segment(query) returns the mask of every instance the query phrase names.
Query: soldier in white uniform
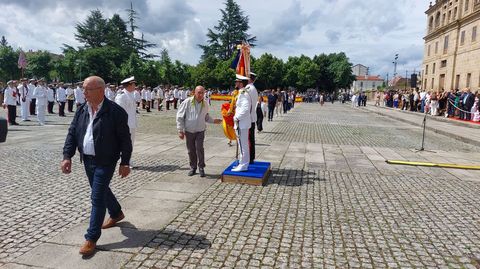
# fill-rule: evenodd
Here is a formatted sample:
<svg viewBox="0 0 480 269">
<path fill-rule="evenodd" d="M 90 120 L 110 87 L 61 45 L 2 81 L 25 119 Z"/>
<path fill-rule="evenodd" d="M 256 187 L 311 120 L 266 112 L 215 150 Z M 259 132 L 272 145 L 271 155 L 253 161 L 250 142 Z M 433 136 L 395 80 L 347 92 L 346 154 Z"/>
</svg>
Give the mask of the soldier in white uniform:
<svg viewBox="0 0 480 269">
<path fill-rule="evenodd" d="M 134 97 L 136 104 L 136 113 L 139 114 L 138 109 L 142 100 L 140 91 L 138 87 L 136 87 L 134 93 Z"/>
<path fill-rule="evenodd" d="M 137 107 L 135 98 L 134 94 L 135 90 L 135 80 L 133 76 L 126 79 L 121 82 L 124 88 L 121 93 L 116 96 L 115 101 L 120 106 L 127 112 L 128 116 L 128 125 L 130 129 L 130 132 L 132 144 L 132 152 L 135 139 L 135 135 L 137 127 L 136 109 Z M 133 168 L 133 162 L 130 158 L 130 167 Z"/>
<path fill-rule="evenodd" d="M 18 96 L 17 95 L 17 90 L 15 85 L 15 81 L 11 80 L 7 82 L 8 87 L 7 87 L 4 92 L 3 109 L 7 108 L 8 114 L 8 121 L 10 125 L 19 125 L 16 121 L 16 109 Z"/>
<path fill-rule="evenodd" d="M 47 88 L 47 102 L 48 102 L 47 106 L 47 110 L 49 114 L 56 114 L 53 112 L 53 108 L 55 100 L 54 91 L 51 84 Z"/>
<path fill-rule="evenodd" d="M 36 109 L 37 117 L 38 121 L 41 126 L 45 125 L 45 113 L 47 102 L 47 90 L 45 86 L 44 85 L 44 80 L 40 79 L 37 86 L 34 91 L 33 96 L 37 99 L 36 104 Z"/>
<path fill-rule="evenodd" d="M 161 111 L 163 106 L 164 92 L 161 85 L 158 87 L 157 88 L 157 94 L 156 94 L 158 105 L 158 111 Z"/>
<path fill-rule="evenodd" d="M 237 75 L 237 78 L 235 82 L 235 87 L 240 90 L 237 98 L 234 119 L 234 128 L 237 134 L 237 142 L 239 146 L 239 164 L 231 171 L 238 172 L 247 171 L 249 166 L 250 158 L 248 140 L 249 133 L 249 129 L 251 126 L 251 117 L 250 112 L 252 105 L 251 100 L 245 88 L 248 82 L 248 78 L 243 76 Z"/>
<path fill-rule="evenodd" d="M 179 101 L 180 97 L 179 91 L 177 87 L 176 85 L 173 91 L 173 95 L 174 99 L 173 101 L 174 105 L 174 109 L 177 109 L 178 99 Z"/>
<path fill-rule="evenodd" d="M 255 157 L 255 126 L 257 119 L 256 108 L 256 104 L 258 100 L 258 92 L 255 86 L 254 87 L 254 83 L 256 79 L 256 74 L 252 72 L 250 72 L 249 84 L 245 88 L 251 100 L 252 105 L 250 109 L 251 119 L 251 126 L 249 130 L 249 136 L 250 164 L 253 164 Z"/>
<path fill-rule="evenodd" d="M 72 112 L 73 114 L 73 106 L 75 97 L 74 95 L 74 91 L 71 85 L 72 84 L 66 84 L 67 88 L 66 90 L 67 100 L 67 108 L 68 112 Z"/>
<path fill-rule="evenodd" d="M 32 94 L 29 94 L 29 89 L 27 83 L 27 79 L 23 78 L 20 80 L 21 84 L 18 88 L 20 96 L 21 114 L 22 121 L 29 121 L 28 117 L 29 117 L 30 112 L 29 114 L 30 99 Z"/>
<path fill-rule="evenodd" d="M 83 104 L 85 103 L 85 98 L 82 87 L 81 88 L 82 83 L 80 81 L 77 85 L 76 90 L 75 88 L 74 93 L 75 101 L 77 109 Z"/>
<path fill-rule="evenodd" d="M 59 116 L 61 117 L 65 117 L 65 106 L 67 99 L 66 91 L 63 87 L 63 83 L 62 82 L 59 85 L 58 89 L 57 87 L 57 101 L 59 104 Z"/>
<path fill-rule="evenodd" d="M 185 90 L 182 88 L 180 88 L 179 92 L 180 104 L 184 102 L 183 101 L 186 99 Z"/>
<path fill-rule="evenodd" d="M 30 79 L 29 82 L 28 86 L 29 90 L 29 98 L 30 100 L 29 105 L 29 109 L 30 115 L 36 115 L 35 111 L 36 107 L 36 98 L 33 97 L 33 93 L 36 87 L 35 82 L 36 84 L 36 80 L 34 79 Z"/>
</svg>

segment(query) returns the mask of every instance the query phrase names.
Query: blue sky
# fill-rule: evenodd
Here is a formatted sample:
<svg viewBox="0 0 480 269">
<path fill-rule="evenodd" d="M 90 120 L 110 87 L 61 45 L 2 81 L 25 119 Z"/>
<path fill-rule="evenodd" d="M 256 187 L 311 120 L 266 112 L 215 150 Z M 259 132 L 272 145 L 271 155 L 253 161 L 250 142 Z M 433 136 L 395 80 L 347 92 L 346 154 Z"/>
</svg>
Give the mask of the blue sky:
<svg viewBox="0 0 480 269">
<path fill-rule="evenodd" d="M 423 39 L 426 29 L 426 17 L 424 13 L 430 1 L 420 0 L 399 0 L 395 1 L 377 0 L 358 1 L 354 0 L 279 0 L 273 1 L 243 0 L 238 2 L 245 13 L 250 18 L 251 34 L 257 36 L 258 46 L 252 50 L 252 55 L 259 56 L 266 51 L 285 60 L 288 56 L 309 55 L 345 51 L 353 64 L 360 63 L 370 67 L 371 73 L 384 76 L 388 73 L 393 74 L 393 58 L 396 53 L 400 54 L 398 69 L 399 74 L 420 69 L 423 55 Z M 78 21 L 84 21 L 91 9 L 100 9 L 107 18 L 117 12 L 126 20 L 126 10 L 130 5 L 130 0 L 59 0 L 0 0 L 0 7 L 4 15 L 0 16 L 0 35 L 5 35 L 11 45 L 25 49 L 44 50 L 60 53 L 62 44 L 79 45 L 74 37 L 75 25 Z M 167 48 L 172 58 L 192 64 L 198 63 L 201 52 L 196 45 L 205 42 L 205 34 L 208 28 L 212 28 L 220 17 L 219 9 L 224 7 L 224 0 L 133 0 L 134 7 L 138 12 L 140 29 L 148 40 L 158 44 L 158 48 L 151 52 L 156 53 L 163 48 Z"/>
</svg>

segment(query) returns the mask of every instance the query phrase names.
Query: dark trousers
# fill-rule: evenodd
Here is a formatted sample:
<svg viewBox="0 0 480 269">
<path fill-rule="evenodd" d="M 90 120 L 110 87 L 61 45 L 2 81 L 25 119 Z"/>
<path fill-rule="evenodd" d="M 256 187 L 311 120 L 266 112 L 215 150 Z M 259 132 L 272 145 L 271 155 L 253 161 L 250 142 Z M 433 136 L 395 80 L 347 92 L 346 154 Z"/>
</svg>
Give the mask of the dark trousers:
<svg viewBox="0 0 480 269">
<path fill-rule="evenodd" d="M 177 108 L 178 99 L 176 97 L 173 102 L 174 102 L 174 109 L 178 109 Z"/>
<path fill-rule="evenodd" d="M 470 121 L 471 119 L 471 115 L 473 114 L 469 113 L 466 113 L 465 111 L 464 115 L 465 119 L 466 120 Z M 468 106 L 464 106 L 464 109 L 469 112 L 471 111 L 472 107 Z"/>
<path fill-rule="evenodd" d="M 169 110 L 170 110 L 170 105 L 171 101 L 167 100 L 166 103 L 166 109 Z"/>
<path fill-rule="evenodd" d="M 121 213 L 121 207 L 109 186 L 112 177 L 117 163 L 107 166 L 103 166 L 97 165 L 93 156 L 84 155 L 83 161 L 85 169 L 91 188 L 91 200 L 92 206 L 89 227 L 84 239 L 96 242 L 100 238 L 101 232 L 101 227 L 103 223 L 107 208 L 109 215 L 113 218 L 117 218 Z"/>
<path fill-rule="evenodd" d="M 264 116 L 263 118 L 263 113 L 257 113 L 257 120 L 256 122 L 257 126 L 257 130 L 261 132 L 262 130 L 263 132 L 263 122 Z"/>
<path fill-rule="evenodd" d="M 205 166 L 204 149 L 204 145 L 205 131 L 201 131 L 203 132 L 199 132 L 193 133 L 185 132 L 187 151 L 188 151 L 189 161 L 191 169 L 197 169 L 197 163 L 199 168 L 203 169 Z"/>
<path fill-rule="evenodd" d="M 59 116 L 65 116 L 65 110 L 64 112 L 65 108 L 65 102 L 59 102 Z"/>
<path fill-rule="evenodd" d="M 254 162 L 255 158 L 255 123 L 251 123 L 251 126 L 249 130 L 249 142 L 250 160 L 250 164 L 252 164 Z"/>
<path fill-rule="evenodd" d="M 54 102 L 48 102 L 47 109 L 48 109 L 48 113 L 53 114 L 54 114 L 53 110 Z"/>
<path fill-rule="evenodd" d="M 273 116 L 275 107 L 275 105 L 269 105 L 268 108 L 268 120 L 273 120 Z"/>
<path fill-rule="evenodd" d="M 288 109 L 288 102 L 283 102 L 283 112 L 286 113 L 287 113 Z"/>
<path fill-rule="evenodd" d="M 73 108 L 74 100 L 67 100 L 68 110 L 68 112 L 73 112 Z"/>
<path fill-rule="evenodd" d="M 29 111 L 30 109 L 30 115 L 36 115 L 36 98 L 32 98 L 30 104 Z"/>
<path fill-rule="evenodd" d="M 16 124 L 16 106 L 14 105 L 9 105 L 7 106 L 8 116 L 8 122 L 11 124 Z"/>
</svg>

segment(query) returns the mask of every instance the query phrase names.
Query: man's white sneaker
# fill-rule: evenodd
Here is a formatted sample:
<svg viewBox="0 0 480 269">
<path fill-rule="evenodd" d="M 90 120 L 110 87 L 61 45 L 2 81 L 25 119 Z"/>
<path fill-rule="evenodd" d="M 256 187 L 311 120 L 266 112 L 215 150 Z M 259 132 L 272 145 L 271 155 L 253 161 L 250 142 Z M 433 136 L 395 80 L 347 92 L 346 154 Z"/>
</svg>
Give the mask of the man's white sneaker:
<svg viewBox="0 0 480 269">
<path fill-rule="evenodd" d="M 248 171 L 248 167 L 242 167 L 238 166 L 236 167 L 230 171 L 234 172 L 241 172 Z"/>
</svg>

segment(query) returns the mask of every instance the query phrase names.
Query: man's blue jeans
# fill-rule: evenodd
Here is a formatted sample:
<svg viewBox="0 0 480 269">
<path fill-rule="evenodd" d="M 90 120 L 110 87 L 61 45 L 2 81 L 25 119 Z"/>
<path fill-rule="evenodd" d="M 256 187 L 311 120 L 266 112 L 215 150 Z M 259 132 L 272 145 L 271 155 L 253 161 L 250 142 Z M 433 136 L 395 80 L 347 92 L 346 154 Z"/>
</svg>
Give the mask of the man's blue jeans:
<svg viewBox="0 0 480 269">
<path fill-rule="evenodd" d="M 91 200 L 92 206 L 89 227 L 84 239 L 96 242 L 100 238 L 101 232 L 101 227 L 103 223 L 107 209 L 111 217 L 115 218 L 119 216 L 121 212 L 121 207 L 111 190 L 109 185 L 116 167 L 116 163 L 109 166 L 101 166 L 96 164 L 93 156 L 84 155 L 83 158 L 85 170 L 91 187 Z"/>
</svg>

